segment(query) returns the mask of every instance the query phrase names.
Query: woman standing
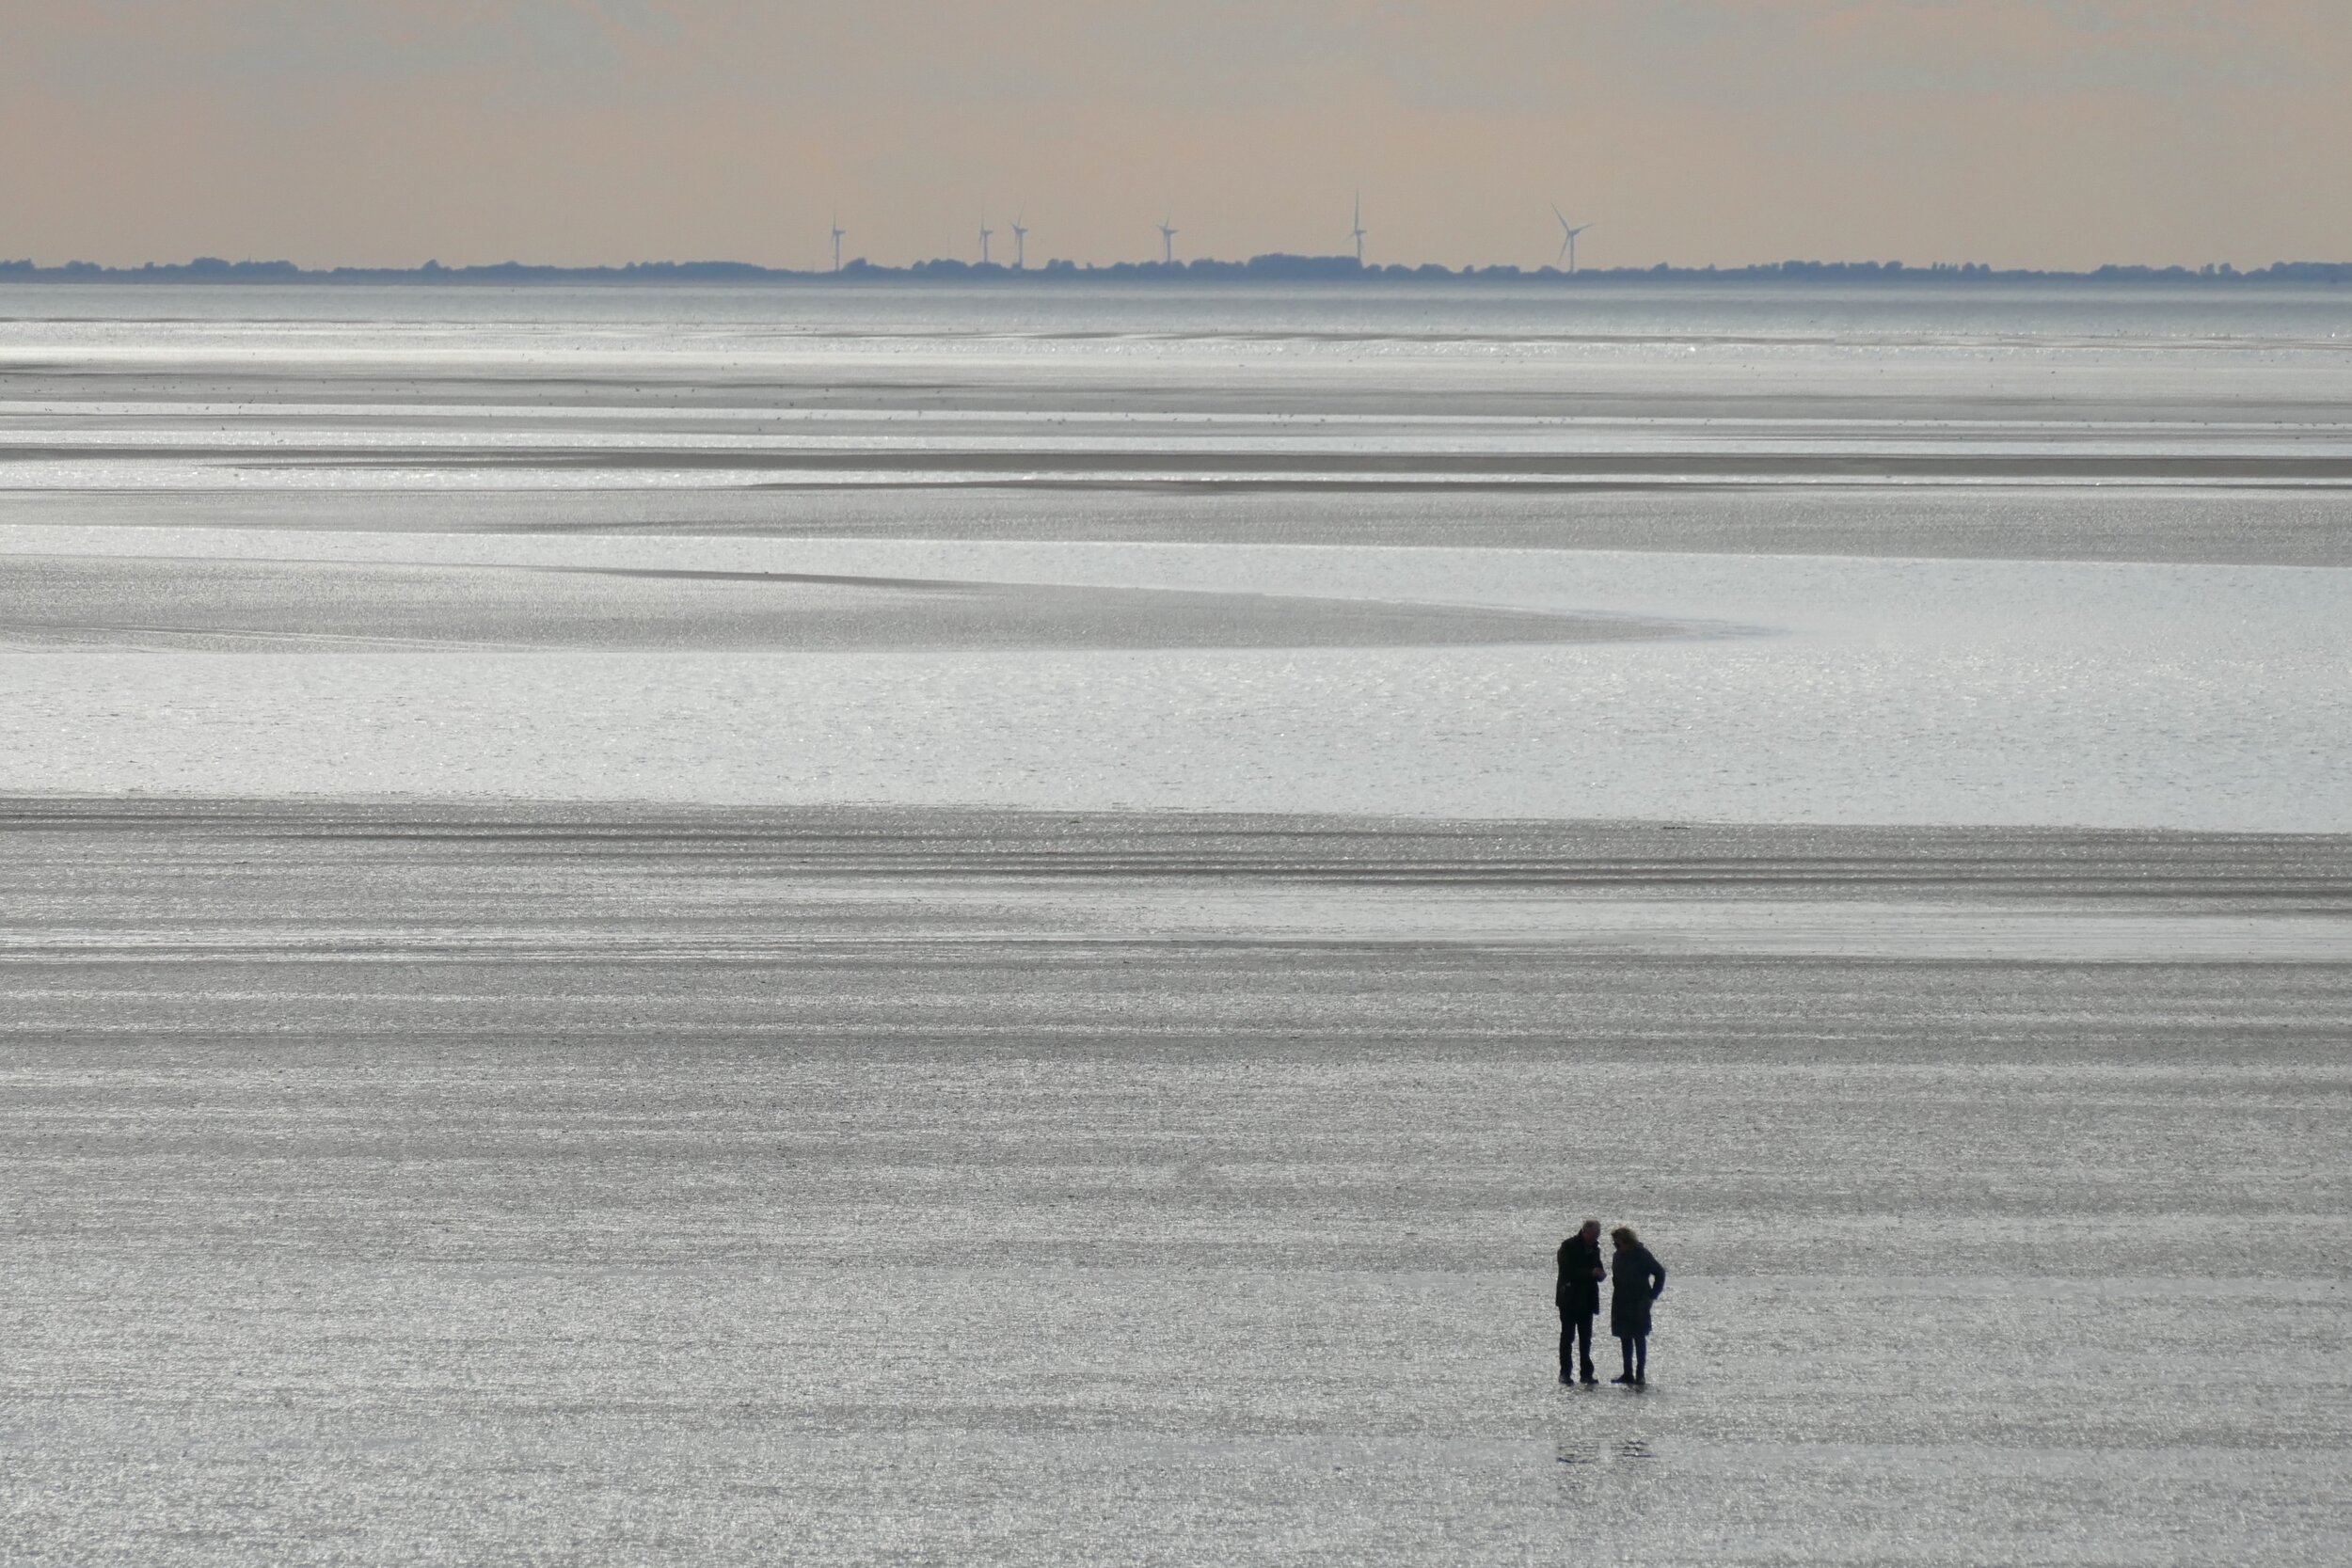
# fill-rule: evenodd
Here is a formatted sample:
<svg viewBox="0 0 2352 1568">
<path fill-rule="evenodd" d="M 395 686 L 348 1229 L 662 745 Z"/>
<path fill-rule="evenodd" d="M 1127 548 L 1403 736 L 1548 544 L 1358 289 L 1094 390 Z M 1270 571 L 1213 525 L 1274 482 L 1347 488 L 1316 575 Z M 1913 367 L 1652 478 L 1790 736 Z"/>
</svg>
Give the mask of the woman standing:
<svg viewBox="0 0 2352 1568">
<path fill-rule="evenodd" d="M 1614 1245 L 1610 1328 L 1620 1343 L 1625 1371 L 1612 1382 L 1637 1387 L 1645 1386 L 1646 1339 L 1651 1330 L 1651 1305 L 1663 1289 L 1667 1273 L 1629 1227 L 1620 1226 L 1610 1232 Z"/>
</svg>

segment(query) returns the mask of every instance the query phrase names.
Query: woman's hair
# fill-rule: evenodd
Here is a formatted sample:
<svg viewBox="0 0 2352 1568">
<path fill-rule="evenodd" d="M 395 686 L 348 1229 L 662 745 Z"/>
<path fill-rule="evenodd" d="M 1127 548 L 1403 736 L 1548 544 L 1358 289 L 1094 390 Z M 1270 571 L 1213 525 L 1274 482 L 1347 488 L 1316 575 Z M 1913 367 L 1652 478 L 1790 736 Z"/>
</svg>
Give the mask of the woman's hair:
<svg viewBox="0 0 2352 1568">
<path fill-rule="evenodd" d="M 1630 1246 L 1639 1244 L 1639 1238 L 1634 1229 L 1628 1226 L 1620 1226 L 1612 1229 L 1610 1233 L 1613 1240 L 1620 1246 Z"/>
</svg>

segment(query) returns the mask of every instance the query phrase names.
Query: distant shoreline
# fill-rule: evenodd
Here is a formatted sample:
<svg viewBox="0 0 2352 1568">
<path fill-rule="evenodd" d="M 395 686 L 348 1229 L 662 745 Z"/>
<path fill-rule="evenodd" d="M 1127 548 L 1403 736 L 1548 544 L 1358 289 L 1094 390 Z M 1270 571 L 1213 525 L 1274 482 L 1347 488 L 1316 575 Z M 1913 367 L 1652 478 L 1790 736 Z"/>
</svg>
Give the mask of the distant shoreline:
<svg viewBox="0 0 2352 1568">
<path fill-rule="evenodd" d="M 2109 265 L 2088 271 L 2001 270 L 1976 263 L 1913 266 L 1899 262 L 1787 262 L 1738 267 L 1588 268 L 1570 274 L 1554 268 L 1405 266 L 1358 263 L 1353 258 L 1273 254 L 1240 261 L 1212 260 L 1083 265 L 1059 261 L 1026 269 L 940 258 L 894 268 L 854 260 L 838 270 L 803 271 L 732 261 L 637 262 L 615 266 L 564 266 L 512 262 L 462 266 L 304 268 L 287 261 L 230 261 L 216 258 L 118 268 L 77 261 L 47 267 L 27 260 L 0 261 L 0 283 L 102 283 L 525 285 L 550 284 L 779 284 L 841 286 L 987 282 L 1006 285 L 1136 283 L 1170 284 L 1466 284 L 1499 287 L 1607 288 L 1659 284 L 1944 285 L 1973 287 L 2030 285 L 2219 287 L 2352 284 L 2352 262 L 2280 262 L 2256 270 Z"/>
</svg>

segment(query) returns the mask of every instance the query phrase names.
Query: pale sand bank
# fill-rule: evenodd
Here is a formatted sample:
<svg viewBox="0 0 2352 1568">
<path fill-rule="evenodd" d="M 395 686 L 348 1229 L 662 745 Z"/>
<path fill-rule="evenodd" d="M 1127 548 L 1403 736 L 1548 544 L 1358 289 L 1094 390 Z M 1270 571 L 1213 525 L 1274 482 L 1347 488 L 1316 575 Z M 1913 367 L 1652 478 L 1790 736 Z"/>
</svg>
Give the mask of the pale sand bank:
<svg viewBox="0 0 2352 1568">
<path fill-rule="evenodd" d="M 0 553 L 0 648 L 75 647 L 246 652 L 279 649 L 696 649 L 787 651 L 1470 645 L 1573 642 L 1692 634 L 1694 628 L 1664 621 L 1375 600 L 688 566 L 497 564 Z"/>
<path fill-rule="evenodd" d="M 0 785 L 19 792 L 434 796 L 1346 812 L 1436 816 L 1954 822 L 2322 832 L 2352 827 L 2352 668 L 2343 659 L 2344 573 L 2296 567 L 1413 548 L 24 527 L 5 533 L 22 631 L 0 703 Z"/>
<path fill-rule="evenodd" d="M 884 487 L 504 490 L 346 488 L 329 491 L 0 491 L 0 527 L 199 532 L 229 528 L 268 532 L 587 535 L 660 538 L 897 539 L 1632 550 L 1687 553 L 1821 554 L 1870 558 L 2100 561 L 2352 567 L 2352 493 L 2229 488 L 2160 489 L 2143 485 L 1971 487 L 1660 485 L 1600 483 L 1556 490 L 1327 486 L 1275 492 L 1244 486 L 1126 486 L 1079 491 L 996 486 Z"/>
</svg>

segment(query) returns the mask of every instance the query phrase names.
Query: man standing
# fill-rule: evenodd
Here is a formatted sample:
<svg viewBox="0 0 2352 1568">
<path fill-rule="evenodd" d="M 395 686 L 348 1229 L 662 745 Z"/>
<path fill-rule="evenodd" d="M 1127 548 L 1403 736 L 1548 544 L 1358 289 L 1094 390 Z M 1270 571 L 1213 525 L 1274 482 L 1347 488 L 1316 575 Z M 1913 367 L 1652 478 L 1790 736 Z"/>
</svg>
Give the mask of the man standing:
<svg viewBox="0 0 2352 1568">
<path fill-rule="evenodd" d="M 1563 1242 L 1558 1249 L 1555 1302 L 1562 1320 L 1559 1353 L 1560 1381 L 1565 1384 L 1574 1383 L 1579 1368 L 1583 1384 L 1597 1382 L 1591 1355 L 1593 1325 L 1599 1303 L 1599 1284 L 1605 1275 L 1598 1243 L 1601 1227 L 1597 1219 L 1587 1219 L 1576 1234 Z"/>
</svg>

